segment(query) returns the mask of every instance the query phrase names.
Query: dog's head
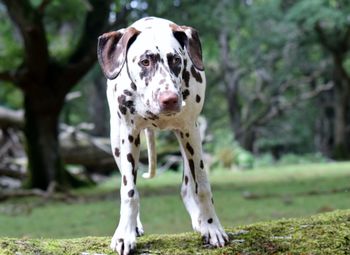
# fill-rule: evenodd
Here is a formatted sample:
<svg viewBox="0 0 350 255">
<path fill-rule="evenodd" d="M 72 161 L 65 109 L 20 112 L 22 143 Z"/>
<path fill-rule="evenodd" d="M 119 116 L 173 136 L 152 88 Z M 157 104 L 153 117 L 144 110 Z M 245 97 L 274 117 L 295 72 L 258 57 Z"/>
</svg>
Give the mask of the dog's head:
<svg viewBox="0 0 350 255">
<path fill-rule="evenodd" d="M 183 99 L 182 92 L 184 86 L 188 86 L 188 72 L 186 72 L 192 65 L 200 71 L 204 70 L 202 58 L 201 46 L 197 32 L 193 28 L 184 26 L 179 26 L 169 21 L 156 18 L 147 19 L 147 18 L 138 21 L 128 28 L 104 34 L 98 38 L 98 56 L 99 62 L 106 77 L 111 80 L 116 79 L 123 69 L 126 68 L 127 73 L 136 90 L 138 101 L 153 114 L 173 114 L 181 111 L 182 103 Z"/>
</svg>

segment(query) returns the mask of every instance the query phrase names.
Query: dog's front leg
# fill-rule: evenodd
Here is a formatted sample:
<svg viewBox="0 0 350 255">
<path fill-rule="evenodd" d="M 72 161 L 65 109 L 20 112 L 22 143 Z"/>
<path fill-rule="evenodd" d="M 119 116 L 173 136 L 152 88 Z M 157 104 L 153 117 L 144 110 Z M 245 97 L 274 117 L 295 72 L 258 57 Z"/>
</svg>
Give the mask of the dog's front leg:
<svg viewBox="0 0 350 255">
<path fill-rule="evenodd" d="M 203 237 L 205 243 L 218 247 L 223 247 L 229 238 L 223 229 L 215 212 L 211 190 L 204 165 L 202 153 L 202 148 L 199 129 L 195 123 L 191 123 L 183 130 L 176 132 L 176 135 L 181 145 L 181 150 L 184 162 L 184 172 L 181 193 L 185 206 L 191 217 L 192 223 L 194 230 L 200 232 Z"/>
<path fill-rule="evenodd" d="M 121 255 L 129 255 L 136 247 L 136 238 L 139 234 L 138 224 L 139 202 L 139 195 L 136 188 L 137 170 L 140 149 L 139 140 L 139 130 L 130 130 L 127 125 L 120 125 L 119 135 L 120 141 L 119 153 L 118 154 L 120 164 L 119 167 L 121 175 L 121 183 L 120 194 L 121 198 L 120 217 L 119 224 L 115 232 L 111 242 L 111 248 L 116 251 Z"/>
</svg>

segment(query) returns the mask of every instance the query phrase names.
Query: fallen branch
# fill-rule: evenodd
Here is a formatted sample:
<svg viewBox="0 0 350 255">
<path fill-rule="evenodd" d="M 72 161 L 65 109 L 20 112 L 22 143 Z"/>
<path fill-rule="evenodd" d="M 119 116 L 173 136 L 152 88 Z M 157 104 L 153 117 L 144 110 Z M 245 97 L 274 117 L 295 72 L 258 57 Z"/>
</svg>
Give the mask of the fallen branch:
<svg viewBox="0 0 350 255">
<path fill-rule="evenodd" d="M 29 190 L 18 189 L 4 190 L 0 192 L 0 201 L 3 201 L 12 198 L 35 197 L 40 197 L 49 200 L 54 200 L 67 202 L 72 201 L 76 198 L 72 194 L 66 193 L 61 193 L 55 192 L 56 187 L 56 183 L 52 182 L 49 186 L 47 190 L 45 191 L 38 189 L 27 189 Z"/>
<path fill-rule="evenodd" d="M 24 112 L 21 110 L 14 110 L 0 106 L 0 127 L 5 128 L 11 127 L 22 128 L 24 127 Z"/>
</svg>

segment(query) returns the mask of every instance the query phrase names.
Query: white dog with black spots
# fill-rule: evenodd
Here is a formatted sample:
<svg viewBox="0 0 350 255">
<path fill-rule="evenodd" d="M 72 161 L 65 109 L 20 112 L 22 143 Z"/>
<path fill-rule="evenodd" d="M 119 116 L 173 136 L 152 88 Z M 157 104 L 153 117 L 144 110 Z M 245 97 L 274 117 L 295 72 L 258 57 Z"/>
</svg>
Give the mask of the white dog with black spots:
<svg viewBox="0 0 350 255">
<path fill-rule="evenodd" d="M 136 248 L 136 237 L 142 235 L 144 231 L 140 219 L 139 194 L 136 188 L 137 172 L 140 148 L 140 132 L 145 129 L 149 153 L 149 172 L 144 177 L 154 177 L 156 164 L 156 156 L 154 142 L 154 129 L 166 129 L 174 131 L 179 141 L 184 162 L 184 169 L 181 193 L 182 199 L 191 218 L 193 229 L 201 234 L 205 243 L 217 247 L 223 247 L 228 241 L 228 237 L 223 229 L 215 212 L 211 189 L 204 166 L 200 134 L 197 119 L 202 109 L 204 100 L 206 83 L 203 63 L 201 46 L 197 32 L 192 27 L 180 26 L 168 20 L 152 17 L 148 17 L 137 21 L 127 28 L 107 33 L 98 38 L 98 60 L 107 79 L 107 94 L 110 112 L 111 143 L 114 156 L 121 174 L 121 187 L 120 191 L 121 203 L 119 224 L 111 241 L 111 248 L 121 255 L 131 254 Z"/>
</svg>

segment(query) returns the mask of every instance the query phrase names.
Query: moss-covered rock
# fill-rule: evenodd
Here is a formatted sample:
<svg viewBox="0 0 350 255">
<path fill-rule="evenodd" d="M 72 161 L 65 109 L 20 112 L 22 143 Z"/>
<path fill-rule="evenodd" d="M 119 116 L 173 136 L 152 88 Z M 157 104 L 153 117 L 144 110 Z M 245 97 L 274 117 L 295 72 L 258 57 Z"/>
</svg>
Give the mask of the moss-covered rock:
<svg viewBox="0 0 350 255">
<path fill-rule="evenodd" d="M 219 249 L 213 249 L 202 245 L 200 236 L 194 233 L 188 233 L 173 235 L 149 235 L 139 238 L 137 246 L 137 250 L 136 254 L 166 254 L 173 255 L 182 254 L 186 255 L 191 254 L 350 254 L 350 210 L 345 210 L 322 214 L 304 218 L 273 221 L 226 229 L 230 237 L 230 243 L 227 247 Z M 19 255 L 36 254 L 67 254 L 71 255 L 114 254 L 110 251 L 109 246 L 110 237 L 85 237 L 87 238 L 67 239 L 28 239 L 0 238 L 0 255 L 14 254 Z"/>
</svg>

